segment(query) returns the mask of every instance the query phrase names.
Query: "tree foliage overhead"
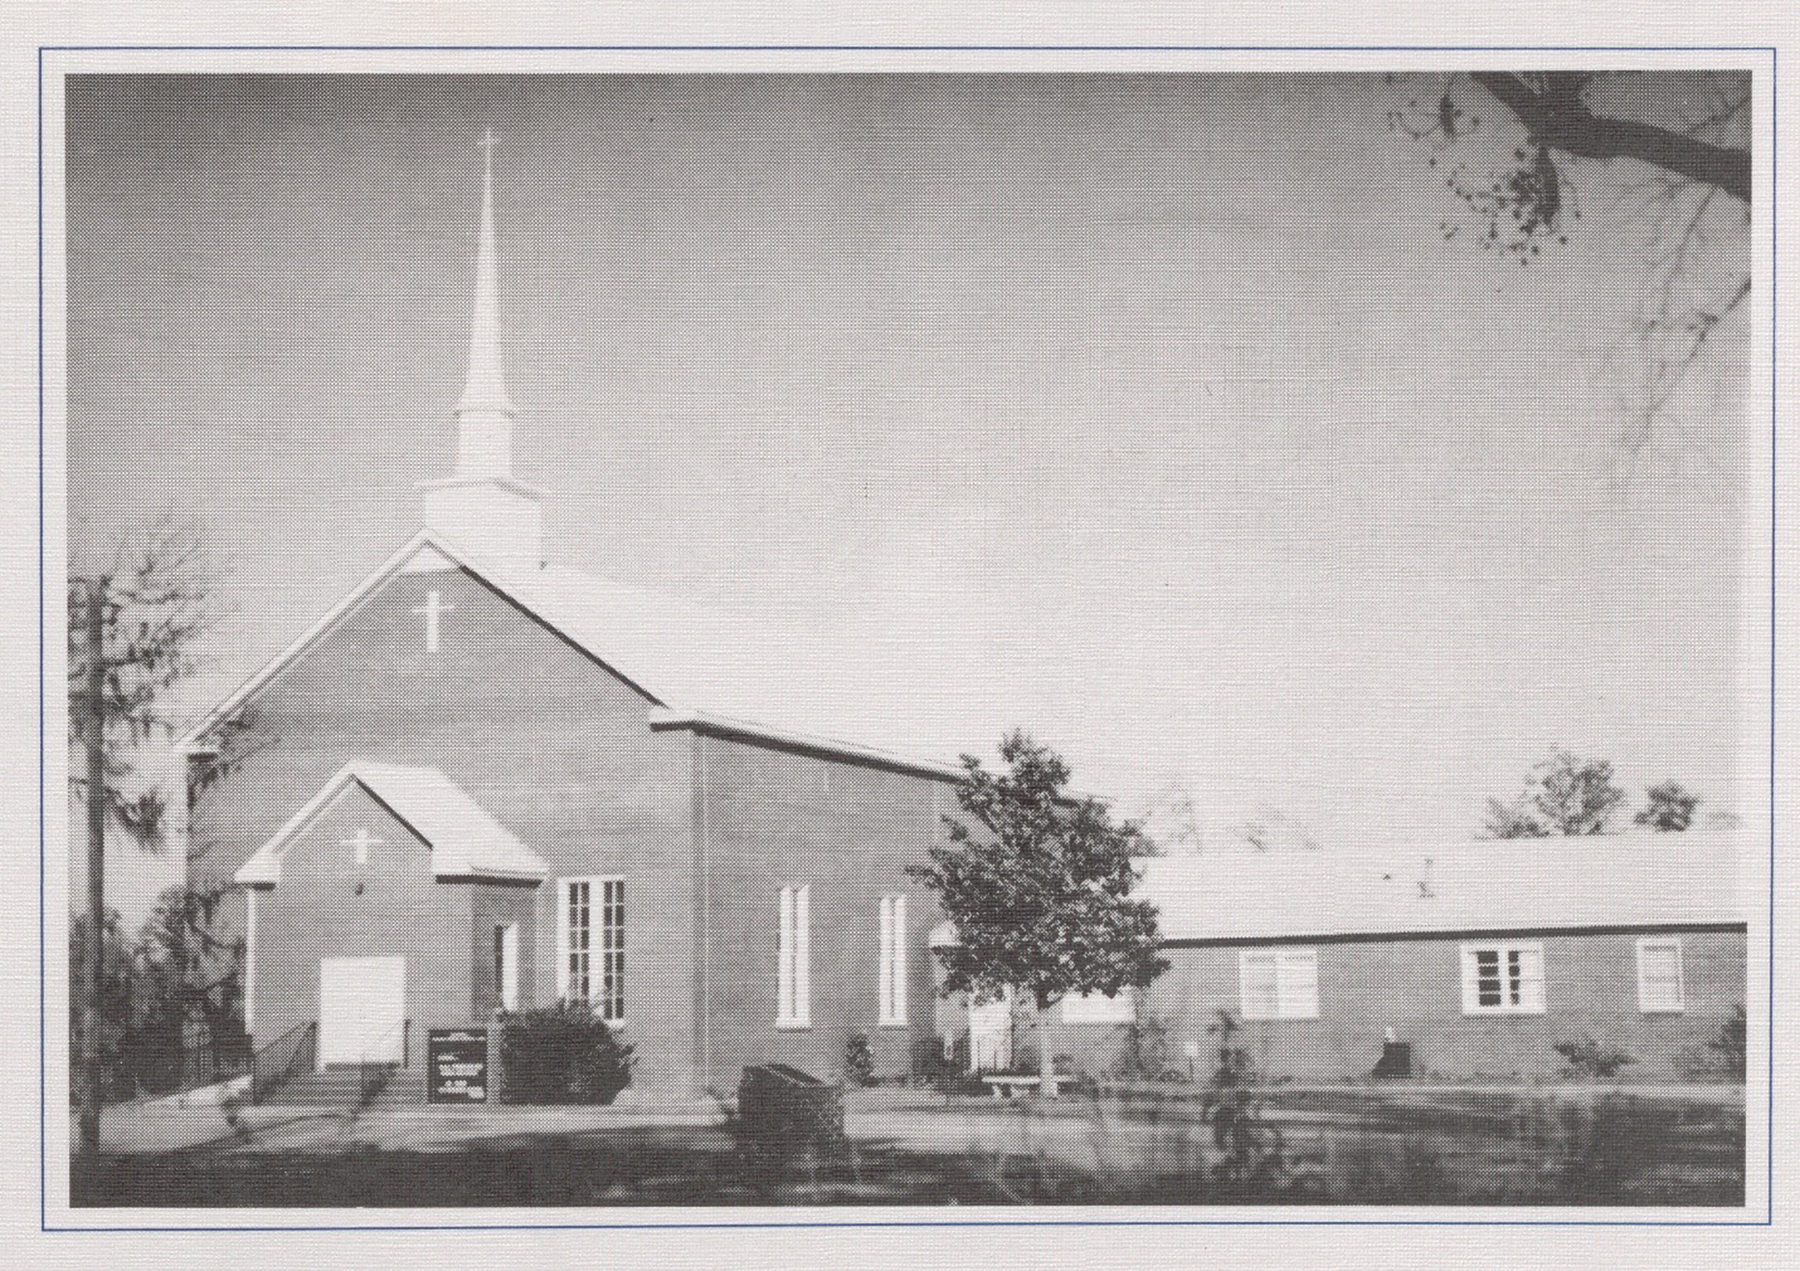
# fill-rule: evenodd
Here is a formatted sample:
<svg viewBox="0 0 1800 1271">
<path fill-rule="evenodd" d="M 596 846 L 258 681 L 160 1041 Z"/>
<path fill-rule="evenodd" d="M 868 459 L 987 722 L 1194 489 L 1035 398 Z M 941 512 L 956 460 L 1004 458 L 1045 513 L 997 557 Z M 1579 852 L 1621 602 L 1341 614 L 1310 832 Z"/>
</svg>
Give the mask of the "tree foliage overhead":
<svg viewBox="0 0 1800 1271">
<path fill-rule="evenodd" d="M 1005 772 L 989 772 L 976 757 L 965 755 L 958 797 L 963 816 L 945 818 L 948 841 L 931 847 L 929 863 L 908 870 L 933 890 L 957 931 L 958 943 L 940 951 L 946 974 L 944 993 L 968 992 L 979 1000 L 995 1000 L 1011 988 L 1030 997 L 1042 1011 L 1070 993 L 1113 995 L 1125 989 L 1145 987 L 1169 965 L 1158 953 L 1160 942 L 1155 907 L 1129 897 L 1137 877 L 1131 858 L 1144 853 L 1143 837 L 1134 822 L 1115 823 L 1103 803 L 1068 795 L 1069 769 L 1058 755 L 1016 730 L 1001 742 Z"/>
<path fill-rule="evenodd" d="M 1427 146 L 1427 165 L 1443 173 L 1445 186 L 1476 215 L 1474 230 L 1452 218 L 1439 225 L 1447 241 L 1468 238 L 1523 265 L 1552 251 L 1585 251 L 1572 232 L 1585 204 L 1607 206 L 1611 234 L 1641 260 L 1634 317 L 1642 378 L 1619 439 L 1624 457 L 1636 465 L 1660 437 L 1710 463 L 1675 401 L 1724 319 L 1740 310 L 1750 291 L 1751 77 L 1747 70 L 1684 72 L 1608 71 L 1457 72 L 1446 75 L 1389 77 L 1408 91 L 1407 101 L 1389 112 L 1389 124 Z"/>
</svg>

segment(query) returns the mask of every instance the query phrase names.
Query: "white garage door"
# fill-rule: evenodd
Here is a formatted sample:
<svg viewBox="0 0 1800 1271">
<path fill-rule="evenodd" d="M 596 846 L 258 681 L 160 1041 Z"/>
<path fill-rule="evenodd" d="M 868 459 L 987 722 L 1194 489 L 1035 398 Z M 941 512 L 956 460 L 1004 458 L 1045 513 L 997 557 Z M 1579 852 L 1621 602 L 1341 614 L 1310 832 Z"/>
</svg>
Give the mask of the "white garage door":
<svg viewBox="0 0 1800 1271">
<path fill-rule="evenodd" d="M 371 1062 L 401 1063 L 404 1059 L 405 965 L 404 957 L 351 957 L 322 959 L 320 966 L 320 1019 L 318 1063 L 321 1068 L 328 1064 Z"/>
</svg>

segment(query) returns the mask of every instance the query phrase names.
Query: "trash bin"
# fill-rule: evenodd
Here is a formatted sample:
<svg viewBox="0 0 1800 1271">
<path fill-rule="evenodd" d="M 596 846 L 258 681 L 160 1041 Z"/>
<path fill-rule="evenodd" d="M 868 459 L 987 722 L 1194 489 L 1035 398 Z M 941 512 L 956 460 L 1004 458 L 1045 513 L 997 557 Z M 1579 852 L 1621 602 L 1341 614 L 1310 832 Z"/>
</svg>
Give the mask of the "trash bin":
<svg viewBox="0 0 1800 1271">
<path fill-rule="evenodd" d="M 1391 1041 L 1384 1043 L 1383 1052 L 1372 1074 L 1377 1079 L 1403 1078 L 1410 1077 L 1412 1072 L 1411 1047 L 1410 1043 Z"/>
<path fill-rule="evenodd" d="M 766 1064 L 744 1068 L 738 1092 L 738 1125 L 747 1146 L 785 1156 L 807 1152 L 837 1152 L 845 1143 L 842 1089 L 787 1064 Z"/>
</svg>

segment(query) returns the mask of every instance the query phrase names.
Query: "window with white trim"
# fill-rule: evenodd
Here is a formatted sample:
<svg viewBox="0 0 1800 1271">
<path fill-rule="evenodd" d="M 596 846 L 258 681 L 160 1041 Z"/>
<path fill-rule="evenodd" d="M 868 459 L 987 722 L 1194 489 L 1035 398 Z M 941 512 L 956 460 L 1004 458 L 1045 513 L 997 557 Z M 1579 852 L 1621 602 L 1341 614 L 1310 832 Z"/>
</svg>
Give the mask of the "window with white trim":
<svg viewBox="0 0 1800 1271">
<path fill-rule="evenodd" d="M 1098 993 L 1079 993 L 1066 995 L 1060 1003 L 1063 1022 L 1069 1024 L 1129 1024 L 1135 1020 L 1135 999 L 1130 989 L 1123 989 L 1113 995 Z"/>
<path fill-rule="evenodd" d="M 1244 1020 L 1286 1020 L 1315 1019 L 1319 1017 L 1318 956 L 1315 948 L 1281 948 L 1277 949 L 1245 949 L 1240 951 L 1240 1009 Z"/>
<path fill-rule="evenodd" d="M 781 898 L 778 970 L 778 999 L 777 1026 L 784 1028 L 810 1028 L 810 885 L 782 888 Z"/>
<path fill-rule="evenodd" d="M 619 877 L 561 879 L 558 924 L 558 987 L 561 998 L 592 1003 L 603 1020 L 616 1023 L 623 1020 L 625 1012 L 625 880 Z"/>
<path fill-rule="evenodd" d="M 1541 942 L 1500 942 L 1462 945 L 1462 975 L 1464 1014 L 1542 1014 L 1545 1010 L 1543 950 Z"/>
<path fill-rule="evenodd" d="M 1676 937 L 1643 937 L 1637 941 L 1637 989 L 1639 1010 L 1643 1013 L 1679 1013 L 1686 1009 L 1681 940 Z"/>
<path fill-rule="evenodd" d="M 891 895 L 880 898 L 880 939 L 878 984 L 879 1000 L 879 1023 L 883 1025 L 904 1025 L 907 1021 L 907 896 Z"/>
</svg>

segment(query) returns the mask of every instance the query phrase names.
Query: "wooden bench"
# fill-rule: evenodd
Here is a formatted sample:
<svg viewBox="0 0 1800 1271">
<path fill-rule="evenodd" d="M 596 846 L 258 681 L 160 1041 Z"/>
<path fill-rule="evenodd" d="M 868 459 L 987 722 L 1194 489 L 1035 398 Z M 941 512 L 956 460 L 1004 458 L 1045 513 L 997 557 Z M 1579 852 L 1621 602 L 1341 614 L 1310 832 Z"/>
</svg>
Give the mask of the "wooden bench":
<svg viewBox="0 0 1800 1271">
<path fill-rule="evenodd" d="M 1005 1075 L 993 1075 L 983 1074 L 980 1079 L 991 1088 L 992 1096 L 996 1098 L 1012 1098 L 1022 1089 L 1029 1089 L 1037 1087 L 1041 1080 L 1039 1076 Z M 1051 1097 L 1056 1097 L 1056 1083 L 1053 1079 L 1048 1092 Z"/>
</svg>

